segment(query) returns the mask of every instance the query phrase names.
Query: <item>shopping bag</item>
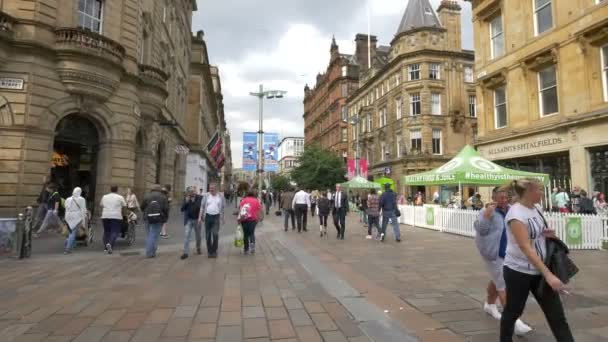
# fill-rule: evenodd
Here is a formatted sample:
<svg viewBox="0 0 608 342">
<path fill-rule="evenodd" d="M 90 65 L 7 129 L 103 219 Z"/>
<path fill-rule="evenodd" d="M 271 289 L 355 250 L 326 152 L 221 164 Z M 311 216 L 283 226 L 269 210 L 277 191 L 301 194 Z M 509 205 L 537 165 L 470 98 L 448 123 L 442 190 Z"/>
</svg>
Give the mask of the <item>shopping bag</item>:
<svg viewBox="0 0 608 342">
<path fill-rule="evenodd" d="M 242 247 L 244 244 L 244 238 L 243 231 L 241 225 L 238 225 L 236 229 L 234 240 L 234 246 L 237 247 Z"/>
</svg>

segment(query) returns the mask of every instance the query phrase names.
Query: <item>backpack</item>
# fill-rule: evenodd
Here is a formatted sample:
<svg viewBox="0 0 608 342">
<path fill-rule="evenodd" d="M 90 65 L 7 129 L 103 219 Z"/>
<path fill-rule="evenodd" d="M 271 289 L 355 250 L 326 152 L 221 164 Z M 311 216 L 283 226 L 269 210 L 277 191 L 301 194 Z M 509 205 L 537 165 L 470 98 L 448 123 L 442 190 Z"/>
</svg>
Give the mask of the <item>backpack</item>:
<svg viewBox="0 0 608 342">
<path fill-rule="evenodd" d="M 58 195 L 59 197 L 60 208 L 66 209 L 65 208 L 65 199 L 61 197 L 58 192 L 54 192 L 50 197 L 51 198 L 56 195 Z"/>
<path fill-rule="evenodd" d="M 155 224 L 162 223 L 162 219 L 161 206 L 159 202 L 155 200 L 152 200 L 148 205 L 146 209 L 145 217 L 146 217 L 148 223 Z"/>
<path fill-rule="evenodd" d="M 253 216 L 251 212 L 251 206 L 248 202 L 241 207 L 238 217 L 238 220 L 241 222 L 248 221 L 252 220 Z"/>
</svg>

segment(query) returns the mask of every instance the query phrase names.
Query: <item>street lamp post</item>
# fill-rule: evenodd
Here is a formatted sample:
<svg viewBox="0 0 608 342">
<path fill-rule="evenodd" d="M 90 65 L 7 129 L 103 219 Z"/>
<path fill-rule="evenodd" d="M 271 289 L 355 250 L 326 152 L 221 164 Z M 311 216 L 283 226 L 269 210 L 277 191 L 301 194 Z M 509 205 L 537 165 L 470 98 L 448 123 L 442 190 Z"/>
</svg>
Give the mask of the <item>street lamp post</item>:
<svg viewBox="0 0 608 342">
<path fill-rule="evenodd" d="M 282 98 L 288 92 L 279 90 L 264 90 L 263 84 L 259 84 L 259 92 L 251 92 L 250 95 L 253 96 L 258 97 L 259 101 L 259 120 L 258 143 L 258 160 L 257 164 L 258 182 L 258 197 L 261 202 L 262 196 L 264 166 L 263 133 L 263 101 L 266 96 L 267 99 Z"/>
</svg>

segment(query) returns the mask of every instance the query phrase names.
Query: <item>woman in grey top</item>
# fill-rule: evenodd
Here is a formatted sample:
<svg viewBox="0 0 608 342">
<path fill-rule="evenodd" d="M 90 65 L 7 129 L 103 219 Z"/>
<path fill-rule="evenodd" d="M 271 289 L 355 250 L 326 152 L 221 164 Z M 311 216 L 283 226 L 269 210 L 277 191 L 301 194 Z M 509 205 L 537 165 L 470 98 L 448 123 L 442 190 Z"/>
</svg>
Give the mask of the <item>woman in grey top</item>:
<svg viewBox="0 0 608 342">
<path fill-rule="evenodd" d="M 512 338 L 516 321 L 523 311 L 529 294 L 531 291 L 543 311 L 555 338 L 559 342 L 570 342 L 574 340 L 565 316 L 559 293 L 565 291 L 564 285 L 547 267 L 543 261 L 546 254 L 546 236 L 554 237 L 554 231 L 550 230 L 538 206 L 543 196 L 542 184 L 536 179 L 524 179 L 511 181 L 504 189 L 511 189 L 518 195 L 518 201 L 512 205 L 505 219 L 508 226 L 507 235 L 507 246 L 504 264 L 504 278 L 506 285 L 507 302 L 501 318 L 500 342 L 512 342 Z M 539 286 L 544 279 L 553 291 L 546 290 L 539 293 Z"/>
</svg>

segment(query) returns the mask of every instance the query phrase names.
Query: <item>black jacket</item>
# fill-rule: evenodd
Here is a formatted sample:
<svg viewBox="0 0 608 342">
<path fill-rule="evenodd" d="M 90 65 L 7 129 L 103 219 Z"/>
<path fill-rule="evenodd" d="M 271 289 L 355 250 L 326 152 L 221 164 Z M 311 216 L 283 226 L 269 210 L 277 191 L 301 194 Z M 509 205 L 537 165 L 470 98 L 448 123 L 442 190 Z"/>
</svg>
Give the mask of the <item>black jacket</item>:
<svg viewBox="0 0 608 342">
<path fill-rule="evenodd" d="M 341 200 L 340 208 L 341 210 L 345 210 L 347 212 L 349 211 L 349 207 L 348 196 L 346 192 L 342 191 L 341 190 L 341 196 L 340 200 Z M 337 197 L 337 193 L 333 193 L 331 202 L 332 210 L 332 211 L 336 211 L 336 207 L 335 202 Z"/>
<path fill-rule="evenodd" d="M 579 269 L 569 257 L 569 248 L 561 239 L 548 238 L 546 240 L 546 256 L 544 262 L 551 272 L 565 284 L 569 283 L 570 279 L 578 273 Z M 548 288 L 548 284 L 544 281 L 542 281 L 540 287 L 539 292 L 541 292 Z"/>
<path fill-rule="evenodd" d="M 156 201 L 160 204 L 160 208 L 163 218 L 163 222 L 166 222 L 169 214 L 169 205 L 168 200 L 166 195 L 160 191 L 152 190 L 151 192 L 147 193 L 144 197 L 143 201 L 140 206 L 142 212 L 146 213 L 146 210 L 150 202 Z"/>
<path fill-rule="evenodd" d="M 181 210 L 184 214 L 184 224 L 186 223 L 188 219 L 193 220 L 194 220 L 198 219 L 200 212 L 202 196 L 196 194 L 193 201 L 184 200 L 184 201 L 182 205 Z"/>
<path fill-rule="evenodd" d="M 322 216 L 329 215 L 330 211 L 331 204 L 330 200 L 327 197 L 323 196 L 318 199 L 317 206 L 319 211 L 319 215 Z"/>
</svg>

